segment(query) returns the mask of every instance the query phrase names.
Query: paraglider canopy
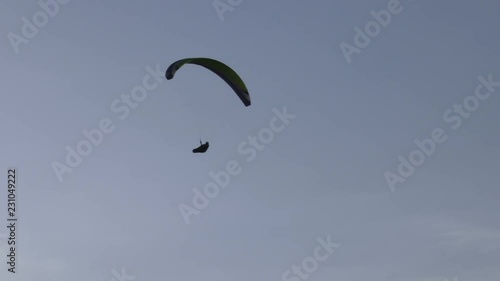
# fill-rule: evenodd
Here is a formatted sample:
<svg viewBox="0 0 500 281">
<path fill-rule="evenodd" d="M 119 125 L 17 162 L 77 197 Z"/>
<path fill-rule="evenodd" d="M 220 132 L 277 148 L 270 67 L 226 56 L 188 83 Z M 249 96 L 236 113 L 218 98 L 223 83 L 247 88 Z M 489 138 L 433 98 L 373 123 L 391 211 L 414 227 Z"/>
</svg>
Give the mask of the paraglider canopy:
<svg viewBox="0 0 500 281">
<path fill-rule="evenodd" d="M 177 61 L 171 64 L 166 71 L 165 76 L 167 80 L 172 79 L 177 71 L 185 64 L 193 64 L 197 65 L 202 66 L 210 70 L 221 78 L 230 86 L 240 99 L 246 107 L 251 106 L 251 100 L 247 89 L 244 83 L 237 73 L 232 69 L 228 66 L 221 62 L 213 59 L 207 58 L 185 58 Z"/>
</svg>

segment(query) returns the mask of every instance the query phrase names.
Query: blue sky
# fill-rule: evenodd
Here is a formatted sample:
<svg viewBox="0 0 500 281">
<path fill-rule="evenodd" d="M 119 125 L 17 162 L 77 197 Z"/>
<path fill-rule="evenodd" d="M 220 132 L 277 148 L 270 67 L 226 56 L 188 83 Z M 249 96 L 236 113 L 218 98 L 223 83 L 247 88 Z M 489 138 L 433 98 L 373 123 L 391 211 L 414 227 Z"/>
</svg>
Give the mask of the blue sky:
<svg viewBox="0 0 500 281">
<path fill-rule="evenodd" d="M 500 41 L 497 36 L 499 2 L 491 1 L 401 1 L 389 23 L 349 60 L 339 46 L 343 43 L 355 46 L 355 26 L 363 29 L 373 18 L 369 11 L 387 9 L 393 1 L 220 1 L 236 5 L 220 17 L 211 1 L 68 1 L 29 39 L 23 31 L 23 16 L 32 22 L 35 14 L 44 11 L 37 0 L 0 3 L 0 50 L 2 97 L 1 110 L 3 182 L 9 166 L 18 167 L 17 274 L 10 274 L 4 264 L 0 272 L 1 280 L 100 280 L 104 281 L 179 280 L 271 280 L 298 281 L 306 278 L 283 274 L 313 254 L 321 238 L 341 245 L 310 273 L 307 280 L 439 281 L 447 279 L 486 281 L 499 279 L 500 233 L 498 195 L 500 142 L 498 85 L 455 129 L 444 113 L 474 96 L 479 84 L 483 95 L 489 91 L 477 77 L 500 81 Z M 169 64 L 184 57 L 209 57 L 221 60 L 237 70 L 248 86 L 253 104 L 246 109 L 223 80 L 201 67 L 184 66 L 173 80 L 154 80 L 151 69 L 164 73 Z M 91 130 L 107 119 L 114 128 L 74 169 L 59 180 L 52 163 L 66 164 L 66 146 L 73 148 L 86 139 L 81 130 Z M 240 171 L 188 224 L 178 208 L 183 204 L 193 207 L 194 189 L 201 190 L 213 181 L 210 172 L 225 171 L 228 163 L 237 163 Z M 437 127 L 447 136 L 409 177 L 391 187 L 384 174 L 398 175 L 399 155 L 406 159 L 418 148 L 413 141 L 430 138 Z M 249 162 L 238 146 L 249 149 L 248 136 L 258 136 L 283 109 L 294 116 Z M 155 85 L 122 121 L 111 106 L 149 77 Z M 200 137 L 212 144 L 206 155 L 191 154 Z M 5 227 L 0 232 L 0 250 L 3 258 L 6 254 Z M 134 278 L 119 280 L 113 274 L 123 269 Z M 6 224 L 6 199 L 1 199 L 2 224 Z M 24 37 L 22 44 L 11 43 L 13 36 Z M 0 190 L 1 198 L 7 198 L 6 185 Z"/>
</svg>

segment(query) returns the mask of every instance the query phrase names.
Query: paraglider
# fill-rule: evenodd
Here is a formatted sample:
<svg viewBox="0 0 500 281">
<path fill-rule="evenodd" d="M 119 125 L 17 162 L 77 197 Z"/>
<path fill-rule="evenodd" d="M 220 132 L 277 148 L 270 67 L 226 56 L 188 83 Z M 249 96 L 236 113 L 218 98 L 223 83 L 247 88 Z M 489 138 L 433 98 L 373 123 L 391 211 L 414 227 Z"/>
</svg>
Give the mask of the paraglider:
<svg viewBox="0 0 500 281">
<path fill-rule="evenodd" d="M 167 80 L 171 80 L 174 76 L 177 71 L 183 66 L 187 64 L 193 64 L 201 66 L 210 70 L 221 78 L 229 85 L 246 107 L 251 106 L 251 99 L 245 84 L 240 77 L 235 71 L 225 64 L 219 61 L 213 59 L 207 58 L 186 58 L 177 61 L 171 64 L 166 71 L 165 76 Z M 208 150 L 209 144 L 207 141 L 204 145 L 200 139 L 200 147 L 193 149 L 193 153 L 204 153 Z"/>
<path fill-rule="evenodd" d="M 193 149 L 192 153 L 204 153 L 208 150 L 209 144 L 209 142 L 207 142 L 204 144 L 203 145 L 200 139 L 200 146 L 197 148 Z"/>
</svg>

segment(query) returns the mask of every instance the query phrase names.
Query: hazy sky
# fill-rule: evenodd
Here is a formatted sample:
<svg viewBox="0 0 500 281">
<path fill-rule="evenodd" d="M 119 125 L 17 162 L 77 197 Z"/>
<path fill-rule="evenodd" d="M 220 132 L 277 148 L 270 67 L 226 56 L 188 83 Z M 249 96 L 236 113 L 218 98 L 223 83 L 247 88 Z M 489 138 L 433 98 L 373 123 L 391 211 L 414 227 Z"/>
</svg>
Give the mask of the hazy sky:
<svg viewBox="0 0 500 281">
<path fill-rule="evenodd" d="M 24 27 L 22 18 L 43 20 L 43 9 L 37 0 L 0 2 L 0 85 L 3 100 L 0 104 L 1 152 L 1 280 L 32 281 L 138 281 L 161 280 L 192 281 L 242 281 L 259 280 L 292 281 L 431 281 L 458 280 L 491 281 L 500 279 L 500 207 L 499 203 L 500 115 L 500 42 L 498 35 L 500 1 L 482 0 L 401 1 L 399 5 L 391 0 L 239 1 L 220 0 L 219 7 L 233 3 L 231 10 L 218 14 L 211 0 L 73 1 L 50 6 L 52 17 L 35 32 Z M 198 66 L 184 66 L 170 82 L 162 75 L 171 62 L 186 57 L 212 57 L 228 63 L 244 78 L 254 103 L 246 109 L 229 86 L 211 72 Z M 6 254 L 7 167 L 18 167 L 17 274 L 7 273 Z M 187 223 L 178 206 L 193 206 L 194 192 L 213 182 L 210 173 L 225 170 L 228 163 L 238 163 L 239 174 L 230 177 L 230 183 Z M 81 130 L 93 130 L 107 120 L 113 129 L 60 181 L 52 165 L 56 161 L 66 166 L 67 145 L 74 150 L 86 138 Z M 414 141 L 432 137 L 434 129 L 441 128 L 442 139 L 407 179 L 391 185 L 383 174 L 402 178 L 399 155 L 406 160 L 417 147 Z M 393 11 L 390 22 L 363 47 L 355 32 L 374 19 L 370 11 L 389 8 Z M 318 250 L 319 238 L 340 245 L 308 273 L 290 273 Z M 265 133 L 284 107 L 291 117 L 273 137 L 257 151 L 247 137 Z M 125 116 L 115 108 L 126 104 L 120 99 L 147 80 L 151 87 L 144 99 Z M 212 144 L 206 154 L 191 154 L 201 137 Z M 479 102 L 472 112 L 457 111 L 466 98 L 468 108 Z M 347 57 L 339 45 L 358 48 Z M 116 278 L 122 267 L 130 278 Z M 252 159 L 241 150 L 257 152 Z"/>
</svg>

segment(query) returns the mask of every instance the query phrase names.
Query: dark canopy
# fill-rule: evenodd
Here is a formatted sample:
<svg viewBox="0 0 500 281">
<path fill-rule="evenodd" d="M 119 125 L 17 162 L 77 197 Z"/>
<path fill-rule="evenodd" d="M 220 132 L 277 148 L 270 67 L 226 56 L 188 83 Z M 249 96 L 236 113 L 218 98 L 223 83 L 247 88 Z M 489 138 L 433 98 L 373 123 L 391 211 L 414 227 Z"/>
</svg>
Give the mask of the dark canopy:
<svg viewBox="0 0 500 281">
<path fill-rule="evenodd" d="M 207 58 L 185 58 L 177 61 L 171 64 L 166 71 L 165 75 L 168 80 L 172 79 L 177 71 L 185 64 L 193 64 L 197 65 L 202 66 L 210 70 L 224 80 L 233 90 L 238 96 L 245 106 L 247 107 L 251 105 L 251 100 L 247 89 L 244 83 L 237 73 L 232 69 L 228 66 L 221 62 L 213 59 Z"/>
</svg>

